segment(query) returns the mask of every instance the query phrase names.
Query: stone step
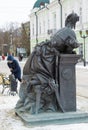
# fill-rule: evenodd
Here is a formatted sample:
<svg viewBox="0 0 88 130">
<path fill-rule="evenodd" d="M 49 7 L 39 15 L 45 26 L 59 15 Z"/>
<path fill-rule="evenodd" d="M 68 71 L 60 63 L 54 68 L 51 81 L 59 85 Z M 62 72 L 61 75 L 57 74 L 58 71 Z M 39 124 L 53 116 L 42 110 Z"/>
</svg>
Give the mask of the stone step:
<svg viewBox="0 0 88 130">
<path fill-rule="evenodd" d="M 31 115 L 28 113 L 24 113 L 17 111 L 16 112 L 17 114 L 23 121 L 24 122 L 29 125 L 34 125 L 32 126 L 37 125 L 42 125 L 57 124 L 63 124 L 61 125 L 66 124 L 81 123 L 88 123 L 88 113 L 80 111 L 73 112 L 59 113 L 61 112 L 57 113 L 48 113 L 48 112 L 46 113 Z"/>
</svg>

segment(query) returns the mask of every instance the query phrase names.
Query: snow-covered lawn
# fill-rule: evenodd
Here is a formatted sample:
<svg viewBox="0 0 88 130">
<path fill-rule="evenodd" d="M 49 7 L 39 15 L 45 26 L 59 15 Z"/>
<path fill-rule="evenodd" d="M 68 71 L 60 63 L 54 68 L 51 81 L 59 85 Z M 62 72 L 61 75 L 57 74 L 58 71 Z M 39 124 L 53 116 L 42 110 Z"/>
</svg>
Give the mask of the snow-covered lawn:
<svg viewBox="0 0 88 130">
<path fill-rule="evenodd" d="M 19 98 L 19 96 L 18 95 L 12 96 L 7 95 L 6 91 L 3 95 L 1 93 L 0 96 L 0 130 L 88 130 L 88 124 L 84 123 L 78 124 L 62 125 L 50 125 L 39 127 L 40 126 L 35 127 L 31 126 L 33 127 L 25 125 L 21 119 L 17 116 L 15 114 L 14 108 Z M 78 103 L 78 107 L 84 110 L 84 106 L 83 108 L 84 105 L 87 109 L 88 107 L 87 100 L 85 100 L 82 98 L 78 97 L 78 100 L 82 102 L 80 102 Z M 87 107 L 85 106 L 86 104 L 87 106 Z M 1 90 L 1 85 L 0 88 Z"/>
</svg>

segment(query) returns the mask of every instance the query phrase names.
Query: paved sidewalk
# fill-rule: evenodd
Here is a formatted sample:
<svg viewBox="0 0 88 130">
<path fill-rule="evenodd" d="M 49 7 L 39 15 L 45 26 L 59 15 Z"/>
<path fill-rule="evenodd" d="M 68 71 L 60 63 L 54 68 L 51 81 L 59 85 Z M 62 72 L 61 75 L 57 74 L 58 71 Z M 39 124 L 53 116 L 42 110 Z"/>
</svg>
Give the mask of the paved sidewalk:
<svg viewBox="0 0 88 130">
<path fill-rule="evenodd" d="M 77 91 L 77 95 L 82 96 L 86 98 L 88 98 L 88 65 L 87 63 L 85 67 L 82 62 L 80 64 L 79 62 L 76 66 L 76 81 Z"/>
</svg>

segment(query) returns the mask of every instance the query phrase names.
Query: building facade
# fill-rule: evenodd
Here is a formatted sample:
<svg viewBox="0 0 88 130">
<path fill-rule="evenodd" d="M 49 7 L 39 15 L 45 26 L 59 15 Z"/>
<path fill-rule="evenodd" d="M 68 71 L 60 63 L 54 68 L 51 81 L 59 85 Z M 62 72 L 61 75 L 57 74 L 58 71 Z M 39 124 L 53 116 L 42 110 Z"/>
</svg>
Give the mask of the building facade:
<svg viewBox="0 0 88 130">
<path fill-rule="evenodd" d="M 81 43 L 81 48 L 77 51 L 80 53 L 82 53 L 84 49 L 84 39 L 80 37 L 79 31 L 81 30 L 83 31 L 83 35 L 86 35 L 84 31 L 88 29 L 88 0 L 37 0 L 34 4 L 33 8 L 30 15 L 30 33 L 31 51 L 32 51 L 35 45 L 39 43 L 44 40 L 49 39 L 53 33 L 54 33 L 59 29 L 64 26 L 65 19 L 67 15 L 73 12 L 75 12 L 79 15 L 80 19 L 78 23 L 77 22 L 76 31 L 75 29 L 77 36 L 77 40 L 78 38 L 79 43 Z M 88 62 L 88 40 L 86 37 L 85 42 L 85 51 L 86 59 Z"/>
</svg>

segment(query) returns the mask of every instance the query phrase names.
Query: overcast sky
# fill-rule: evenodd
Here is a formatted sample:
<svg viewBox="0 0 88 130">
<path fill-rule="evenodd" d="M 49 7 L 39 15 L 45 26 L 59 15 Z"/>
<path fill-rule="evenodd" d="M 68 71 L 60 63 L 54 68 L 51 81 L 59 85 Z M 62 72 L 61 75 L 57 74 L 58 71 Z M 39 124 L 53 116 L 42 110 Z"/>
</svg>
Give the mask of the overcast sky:
<svg viewBox="0 0 88 130">
<path fill-rule="evenodd" d="M 28 21 L 29 19 L 28 15 L 29 15 L 32 8 L 34 4 L 37 0 L 0 0 L 0 28 L 4 27 L 6 24 L 13 22 L 14 23 L 15 22 L 20 23 Z"/>
</svg>

